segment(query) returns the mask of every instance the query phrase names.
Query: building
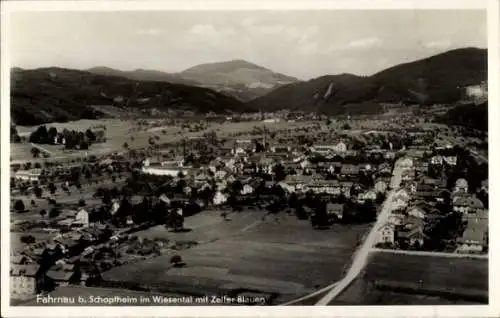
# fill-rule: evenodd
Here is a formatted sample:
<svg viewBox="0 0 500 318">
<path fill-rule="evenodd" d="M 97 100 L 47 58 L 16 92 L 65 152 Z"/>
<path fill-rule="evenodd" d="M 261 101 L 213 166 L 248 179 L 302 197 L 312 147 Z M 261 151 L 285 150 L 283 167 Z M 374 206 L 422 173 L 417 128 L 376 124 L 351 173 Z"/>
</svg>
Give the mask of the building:
<svg viewBox="0 0 500 318">
<path fill-rule="evenodd" d="M 328 203 L 326 207 L 326 211 L 329 218 L 333 218 L 335 220 L 342 220 L 343 216 L 344 208 L 344 204 L 342 204 Z"/>
<path fill-rule="evenodd" d="M 28 181 L 39 181 L 39 179 L 42 173 L 42 169 L 38 168 L 34 169 L 17 171 L 14 175 L 14 178 L 19 180 Z"/>
<path fill-rule="evenodd" d="M 387 189 L 387 183 L 382 180 L 378 180 L 374 185 L 374 188 L 377 193 L 385 193 Z"/>
<path fill-rule="evenodd" d="M 227 202 L 227 198 L 222 192 L 218 191 L 217 191 L 214 196 L 213 200 L 213 204 L 216 205 L 221 205 Z"/>
<path fill-rule="evenodd" d="M 464 215 L 473 214 L 477 213 L 477 211 L 483 209 L 484 207 L 483 203 L 476 197 L 474 196 L 469 195 L 467 196 L 458 196 L 453 199 L 453 210 L 460 213 Z"/>
<path fill-rule="evenodd" d="M 17 299 L 28 297 L 28 296 L 37 294 L 41 291 L 43 282 L 43 276 L 40 270 L 40 266 L 37 264 L 12 264 L 10 270 L 10 293 L 12 298 Z"/>
<path fill-rule="evenodd" d="M 487 230 L 481 228 L 475 227 L 467 227 L 462 236 L 462 237 L 457 240 L 458 246 L 456 251 L 460 253 L 479 253 L 485 251 L 488 245 L 488 234 Z"/>
<path fill-rule="evenodd" d="M 377 244 L 394 244 L 395 236 L 395 227 L 392 223 L 388 223 L 379 228 L 378 233 Z"/>
<path fill-rule="evenodd" d="M 459 193 L 467 193 L 468 191 L 468 183 L 465 179 L 461 178 L 457 180 L 455 184 L 454 192 Z"/>
<path fill-rule="evenodd" d="M 80 209 L 77 213 L 75 217 L 75 225 L 79 225 L 83 227 L 88 227 L 89 225 L 89 214 L 86 210 L 82 209 Z"/>
</svg>

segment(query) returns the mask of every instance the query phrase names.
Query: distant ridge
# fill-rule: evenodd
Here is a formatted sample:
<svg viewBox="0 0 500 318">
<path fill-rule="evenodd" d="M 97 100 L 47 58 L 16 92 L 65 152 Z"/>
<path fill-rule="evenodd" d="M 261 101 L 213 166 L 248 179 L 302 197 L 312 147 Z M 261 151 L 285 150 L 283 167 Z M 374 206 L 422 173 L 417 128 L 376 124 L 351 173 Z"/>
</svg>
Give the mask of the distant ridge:
<svg viewBox="0 0 500 318">
<path fill-rule="evenodd" d="M 89 105 L 111 105 L 123 108 L 126 107 L 143 109 L 150 108 L 193 111 L 199 113 L 213 112 L 217 113 L 238 112 L 245 111 L 247 106 L 234 98 L 206 88 L 156 81 L 140 81 L 117 76 L 99 75 L 84 71 L 52 67 L 32 70 L 12 69 L 11 74 L 11 112 L 14 123 L 21 125 L 33 125 L 57 121 L 62 122 L 70 120 L 98 118 L 103 115 Z"/>
<path fill-rule="evenodd" d="M 137 69 L 133 71 L 123 71 L 101 66 L 88 69 L 89 72 L 100 75 L 115 76 L 125 77 L 131 79 L 145 81 L 158 81 L 196 86 L 206 87 L 236 98 L 242 101 L 248 101 L 252 99 L 266 94 L 280 86 L 298 81 L 298 79 L 283 74 L 277 73 L 259 65 L 242 60 L 233 60 L 225 62 L 209 63 L 197 65 L 178 73 L 169 73 L 152 70 Z"/>
<path fill-rule="evenodd" d="M 487 49 L 464 48 L 450 51 L 412 62 L 394 66 L 370 76 L 363 77 L 350 74 L 332 75 L 322 76 L 305 82 L 301 82 L 283 86 L 264 96 L 257 98 L 248 104 L 257 109 L 273 110 L 282 109 L 296 109 L 333 114 L 352 113 L 373 113 L 380 110 L 379 102 L 398 102 L 423 104 L 442 103 L 453 103 L 461 99 L 463 86 L 474 85 L 487 80 Z"/>
</svg>

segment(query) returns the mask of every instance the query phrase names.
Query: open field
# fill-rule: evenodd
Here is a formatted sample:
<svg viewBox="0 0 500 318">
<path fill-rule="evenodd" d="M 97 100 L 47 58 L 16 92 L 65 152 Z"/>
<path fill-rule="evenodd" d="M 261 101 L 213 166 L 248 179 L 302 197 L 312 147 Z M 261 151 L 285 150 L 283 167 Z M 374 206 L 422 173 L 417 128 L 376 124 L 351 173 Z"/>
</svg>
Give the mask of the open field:
<svg viewBox="0 0 500 318">
<path fill-rule="evenodd" d="M 313 122 L 303 122 L 289 123 L 285 121 L 281 121 L 275 124 L 265 123 L 261 121 L 243 122 L 231 122 L 220 124 L 211 124 L 207 129 L 196 132 L 188 132 L 174 126 L 156 127 L 138 131 L 139 126 L 135 120 L 103 119 L 99 120 L 82 120 L 64 123 L 56 123 L 48 124 L 47 127 L 56 127 L 59 131 L 65 128 L 83 131 L 95 125 L 104 125 L 107 127 L 106 134 L 107 142 L 93 144 L 87 152 L 90 155 L 100 155 L 112 152 L 124 150 L 123 146 L 126 141 L 130 149 L 137 148 L 147 147 L 149 138 L 156 136 L 160 138 L 156 143 L 174 142 L 186 138 L 203 136 L 203 134 L 214 130 L 220 138 L 230 134 L 250 131 L 255 127 L 267 127 L 271 129 L 281 129 L 299 127 Z M 11 144 L 11 154 L 12 162 L 39 161 L 43 161 L 43 158 L 36 159 L 32 158 L 31 152 L 31 145 L 27 144 Z M 74 158 L 83 156 L 85 152 L 77 151 L 63 151 L 63 146 L 59 145 L 41 145 L 45 148 L 52 152 L 51 159 Z M 29 135 L 29 133 L 37 129 L 38 126 L 17 126 L 18 132 L 23 135 Z"/>
<path fill-rule="evenodd" d="M 200 214 L 187 219 L 186 226 L 192 231 L 181 233 L 172 233 L 159 226 L 136 234 L 150 238 L 162 236 L 175 240 L 196 240 L 202 243 L 197 246 L 174 254 L 180 254 L 188 266 L 181 268 L 173 268 L 168 264 L 172 253 L 138 263 L 118 267 L 102 274 L 106 281 L 120 281 L 128 285 L 140 285 L 183 293 L 203 294 L 208 293 L 229 292 L 242 288 L 264 293 L 279 293 L 279 302 L 305 294 L 339 279 L 347 266 L 359 235 L 365 232 L 370 225 L 343 226 L 338 225 L 329 230 L 319 231 L 313 229 L 307 221 L 298 221 L 294 216 L 280 215 L 278 221 L 270 217 L 262 221 L 263 212 L 241 212 L 230 214 L 231 221 L 224 221 L 215 213 L 209 217 Z"/>
<path fill-rule="evenodd" d="M 484 298 L 488 293 L 488 259 L 449 258 L 430 256 L 400 255 L 385 253 L 373 253 L 363 276 L 356 281 L 331 304 L 336 305 L 399 305 L 403 304 L 420 305 L 479 304 L 482 303 L 474 298 Z M 397 286 L 408 291 L 385 290 L 376 287 L 374 283 L 391 287 Z"/>
</svg>

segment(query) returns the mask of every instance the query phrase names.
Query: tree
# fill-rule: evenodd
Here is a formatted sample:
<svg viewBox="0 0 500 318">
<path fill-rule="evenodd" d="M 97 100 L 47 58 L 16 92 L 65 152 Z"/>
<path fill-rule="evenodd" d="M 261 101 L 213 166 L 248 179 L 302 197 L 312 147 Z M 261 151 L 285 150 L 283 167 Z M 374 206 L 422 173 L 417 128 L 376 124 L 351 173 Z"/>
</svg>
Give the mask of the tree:
<svg viewBox="0 0 500 318">
<path fill-rule="evenodd" d="M 37 148 L 36 147 L 32 147 L 31 149 L 31 153 L 33 157 L 34 158 L 38 158 L 39 156 L 41 151 Z"/>
<path fill-rule="evenodd" d="M 82 207 L 86 205 L 86 203 L 84 199 L 82 197 L 78 202 L 78 206 Z"/>
<path fill-rule="evenodd" d="M 186 265 L 186 263 L 185 263 L 180 255 L 176 254 L 177 255 L 172 256 L 170 260 L 170 263 L 175 267 L 181 267 Z"/>
<path fill-rule="evenodd" d="M 165 225 L 168 228 L 172 228 L 175 232 L 180 230 L 183 229 L 184 223 L 184 217 L 175 211 L 172 211 L 168 214 Z"/>
<path fill-rule="evenodd" d="M 55 194 L 55 193 L 57 189 L 57 188 L 54 183 L 50 182 L 52 183 L 49 183 L 48 188 L 51 194 Z"/>
<path fill-rule="evenodd" d="M 61 212 L 60 211 L 57 207 L 53 207 L 49 212 L 48 216 L 50 217 L 48 218 L 55 218 L 59 216 Z"/>
<path fill-rule="evenodd" d="M 22 200 L 17 200 L 14 204 L 14 209 L 18 212 L 24 212 L 25 208 L 25 206 Z"/>
<path fill-rule="evenodd" d="M 43 209 L 38 213 L 40 214 L 43 219 L 47 213 L 45 209 Z"/>
<path fill-rule="evenodd" d="M 34 236 L 30 235 L 22 235 L 20 239 L 22 243 L 27 244 L 32 244 L 36 242 L 34 241 L 36 241 Z"/>
<path fill-rule="evenodd" d="M 36 186 L 35 186 L 33 190 L 35 195 L 37 198 L 41 198 L 42 197 L 43 191 L 40 187 Z"/>
<path fill-rule="evenodd" d="M 129 148 L 129 144 L 126 142 L 124 142 L 123 147 L 124 149 L 128 149 Z"/>
</svg>

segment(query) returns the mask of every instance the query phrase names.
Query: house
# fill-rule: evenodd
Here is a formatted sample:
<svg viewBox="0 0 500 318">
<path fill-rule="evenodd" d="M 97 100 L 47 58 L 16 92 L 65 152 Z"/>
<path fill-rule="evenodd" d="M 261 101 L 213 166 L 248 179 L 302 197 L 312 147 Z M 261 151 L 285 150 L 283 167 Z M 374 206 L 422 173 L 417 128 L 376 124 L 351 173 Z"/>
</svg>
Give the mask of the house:
<svg viewBox="0 0 500 318">
<path fill-rule="evenodd" d="M 359 170 L 360 172 L 359 166 L 355 165 L 347 164 L 343 165 L 342 164 L 341 171 L 342 172 L 340 172 L 342 176 L 355 176 L 359 175 Z"/>
<path fill-rule="evenodd" d="M 407 170 L 403 170 L 402 174 L 401 175 L 401 180 L 404 181 L 410 181 L 415 179 L 416 174 L 415 169 L 409 168 Z"/>
<path fill-rule="evenodd" d="M 15 173 L 14 176 L 15 179 L 26 181 L 39 181 L 42 173 L 42 169 L 38 168 L 34 169 L 26 170 L 20 170 Z"/>
<path fill-rule="evenodd" d="M 10 292 L 11 298 L 16 299 L 24 298 L 38 293 L 41 291 L 43 282 L 43 276 L 40 270 L 40 266 L 37 264 L 12 264 L 10 268 Z"/>
<path fill-rule="evenodd" d="M 468 226 L 464 232 L 461 238 L 457 239 L 458 246 L 456 251 L 460 253 L 476 253 L 483 252 L 488 246 L 488 234 L 487 229 L 479 227 L 472 226 Z"/>
<path fill-rule="evenodd" d="M 467 196 L 458 196 L 453 199 L 453 210 L 456 212 L 462 213 L 463 215 L 472 214 L 476 213 L 479 210 L 484 208 L 483 204 L 478 198 L 474 196 L 469 195 Z"/>
<path fill-rule="evenodd" d="M 308 184 L 307 187 L 310 191 L 311 190 L 316 193 L 326 193 L 334 195 L 340 195 L 341 193 L 341 187 L 338 181 L 336 180 L 314 180 Z"/>
<path fill-rule="evenodd" d="M 412 159 L 408 157 L 405 157 L 398 160 L 395 165 L 400 168 L 407 169 L 408 169 L 413 167 L 413 161 Z"/>
<path fill-rule="evenodd" d="M 425 236 L 423 232 L 423 226 L 408 225 L 406 224 L 397 227 L 396 234 L 397 240 L 400 245 L 415 246 L 422 247 L 424 243 Z"/>
<path fill-rule="evenodd" d="M 80 209 L 76 215 L 75 218 L 75 224 L 85 228 L 89 226 L 89 213 L 84 209 Z"/>
<path fill-rule="evenodd" d="M 377 245 L 378 244 L 394 244 L 395 236 L 395 227 L 392 223 L 387 223 L 378 229 Z"/>
<path fill-rule="evenodd" d="M 66 286 L 72 282 L 80 282 L 80 278 L 81 274 L 77 267 L 73 264 L 60 263 L 53 266 L 47 271 L 46 276 L 48 280 L 50 280 L 58 286 Z"/>
<path fill-rule="evenodd" d="M 443 164 L 443 157 L 439 155 L 438 155 L 431 157 L 430 161 L 432 165 L 439 165 Z"/>
<path fill-rule="evenodd" d="M 468 191 L 468 183 L 465 179 L 461 178 L 457 180 L 455 184 L 454 192 L 459 193 L 467 193 Z"/>
<path fill-rule="evenodd" d="M 226 172 L 228 171 L 222 170 L 217 170 L 214 174 L 215 178 L 221 180 L 219 179 L 224 179 L 228 173 Z"/>
<path fill-rule="evenodd" d="M 455 156 L 445 156 L 444 158 L 443 156 L 443 161 L 447 164 L 451 166 L 456 166 L 457 164 L 457 157 Z"/>
<path fill-rule="evenodd" d="M 409 208 L 407 213 L 408 215 L 422 220 L 425 219 L 426 213 L 423 209 L 417 206 L 414 207 L 410 208 Z"/>
<path fill-rule="evenodd" d="M 361 193 L 358 194 L 358 203 L 363 203 L 369 200 L 374 201 L 376 200 L 377 196 L 376 192 L 371 190 Z"/>
<path fill-rule="evenodd" d="M 343 142 L 341 141 L 337 143 L 333 148 L 336 153 L 345 153 L 347 150 L 347 145 Z"/>
<path fill-rule="evenodd" d="M 227 198 L 221 191 L 217 191 L 214 196 L 213 200 L 213 204 L 216 205 L 221 205 L 227 202 Z"/>
<path fill-rule="evenodd" d="M 252 194 L 254 192 L 254 188 L 250 185 L 249 184 L 245 184 L 244 186 L 243 184 L 242 190 L 239 192 L 243 195 Z"/>
<path fill-rule="evenodd" d="M 326 206 L 326 211 L 329 218 L 332 218 L 336 220 L 341 220 L 343 217 L 344 208 L 344 204 L 342 204 L 328 203 Z"/>
</svg>

